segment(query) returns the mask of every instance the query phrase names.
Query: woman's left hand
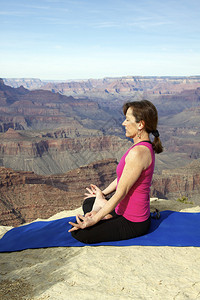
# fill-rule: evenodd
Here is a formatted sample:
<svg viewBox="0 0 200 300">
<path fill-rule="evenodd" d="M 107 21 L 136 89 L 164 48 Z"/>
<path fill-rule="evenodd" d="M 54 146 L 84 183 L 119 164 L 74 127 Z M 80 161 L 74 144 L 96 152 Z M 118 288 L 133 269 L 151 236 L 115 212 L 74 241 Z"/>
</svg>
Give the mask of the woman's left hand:
<svg viewBox="0 0 200 300">
<path fill-rule="evenodd" d="M 101 188 L 99 188 L 95 185 L 94 184 L 90 184 L 90 188 L 86 188 L 87 192 L 86 194 L 85 192 L 85 196 L 87 196 L 83 199 L 86 199 L 92 197 L 98 197 L 105 198 L 105 196 L 100 189 Z"/>
<path fill-rule="evenodd" d="M 96 223 L 92 217 L 86 217 L 79 215 L 77 215 L 76 218 L 77 223 L 69 222 L 69 224 L 73 226 L 70 230 L 67 231 L 70 232 L 80 229 L 83 229 L 87 227 L 93 226 L 95 223 L 96 225 Z"/>
</svg>

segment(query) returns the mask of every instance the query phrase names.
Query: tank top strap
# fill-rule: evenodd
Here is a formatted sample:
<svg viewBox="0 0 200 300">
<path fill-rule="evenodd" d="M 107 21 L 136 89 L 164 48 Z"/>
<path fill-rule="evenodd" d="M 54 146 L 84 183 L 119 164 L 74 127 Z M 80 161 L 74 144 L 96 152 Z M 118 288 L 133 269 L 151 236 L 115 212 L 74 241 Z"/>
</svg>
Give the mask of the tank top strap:
<svg viewBox="0 0 200 300">
<path fill-rule="evenodd" d="M 129 149 L 130 151 L 133 147 L 141 145 L 147 146 L 149 149 L 153 149 L 152 144 L 152 142 L 150 141 L 142 141 L 138 143 L 134 145 L 132 145 L 134 146 Z"/>
</svg>

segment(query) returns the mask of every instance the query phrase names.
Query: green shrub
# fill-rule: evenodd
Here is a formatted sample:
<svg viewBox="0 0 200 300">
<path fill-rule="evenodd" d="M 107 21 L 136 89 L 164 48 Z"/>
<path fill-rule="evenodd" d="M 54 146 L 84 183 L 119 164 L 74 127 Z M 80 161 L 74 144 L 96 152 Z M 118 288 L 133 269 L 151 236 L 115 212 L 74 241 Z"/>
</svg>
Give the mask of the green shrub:
<svg viewBox="0 0 200 300">
<path fill-rule="evenodd" d="M 182 196 L 182 197 L 177 199 L 176 201 L 186 204 L 193 204 L 193 202 L 192 201 L 188 201 L 188 197 L 184 196 Z"/>
</svg>

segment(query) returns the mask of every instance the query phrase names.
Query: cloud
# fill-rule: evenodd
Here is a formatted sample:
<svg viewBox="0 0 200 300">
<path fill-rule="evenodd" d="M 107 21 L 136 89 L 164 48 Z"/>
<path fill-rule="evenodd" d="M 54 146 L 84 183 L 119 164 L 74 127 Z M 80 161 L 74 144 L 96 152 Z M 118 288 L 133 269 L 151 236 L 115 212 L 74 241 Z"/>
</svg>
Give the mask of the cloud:
<svg viewBox="0 0 200 300">
<path fill-rule="evenodd" d="M 50 6 L 46 6 L 36 5 L 25 5 L 22 7 L 33 9 L 43 10 L 47 10 L 51 9 Z"/>
<path fill-rule="evenodd" d="M 0 11 L 0 15 L 3 16 L 21 16 L 25 15 L 25 13 L 21 11 Z"/>
<path fill-rule="evenodd" d="M 94 25 L 96 28 L 115 28 L 113 27 L 117 28 L 115 27 L 121 27 L 121 24 L 114 22 L 100 22 Z"/>
<path fill-rule="evenodd" d="M 171 21 L 159 21 L 153 20 L 155 21 L 148 20 L 144 21 L 146 20 L 140 20 L 138 21 L 127 23 L 128 28 L 129 27 L 138 27 L 144 29 L 149 29 L 151 27 L 158 27 L 168 25 L 172 25 L 175 23 Z"/>
<path fill-rule="evenodd" d="M 45 22 L 46 23 L 56 25 L 77 25 L 77 22 L 69 21 L 63 18 L 62 20 L 62 18 L 52 17 L 41 17 L 41 20 Z"/>
</svg>

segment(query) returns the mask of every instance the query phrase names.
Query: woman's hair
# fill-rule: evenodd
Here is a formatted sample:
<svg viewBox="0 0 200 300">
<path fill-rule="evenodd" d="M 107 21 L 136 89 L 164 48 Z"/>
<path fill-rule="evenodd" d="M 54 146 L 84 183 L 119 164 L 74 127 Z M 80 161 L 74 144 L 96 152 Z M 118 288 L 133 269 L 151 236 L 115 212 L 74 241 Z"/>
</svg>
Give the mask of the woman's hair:
<svg viewBox="0 0 200 300">
<path fill-rule="evenodd" d="M 125 116 L 128 109 L 128 108 L 132 108 L 132 113 L 135 118 L 137 123 L 143 120 L 144 122 L 144 129 L 145 129 L 147 133 L 152 133 L 154 136 L 154 140 L 152 143 L 155 153 L 160 153 L 163 151 L 163 147 L 159 137 L 159 134 L 157 129 L 158 117 L 157 109 L 156 108 L 150 101 L 146 100 L 144 100 L 140 101 L 128 102 L 123 105 L 123 112 Z"/>
</svg>

